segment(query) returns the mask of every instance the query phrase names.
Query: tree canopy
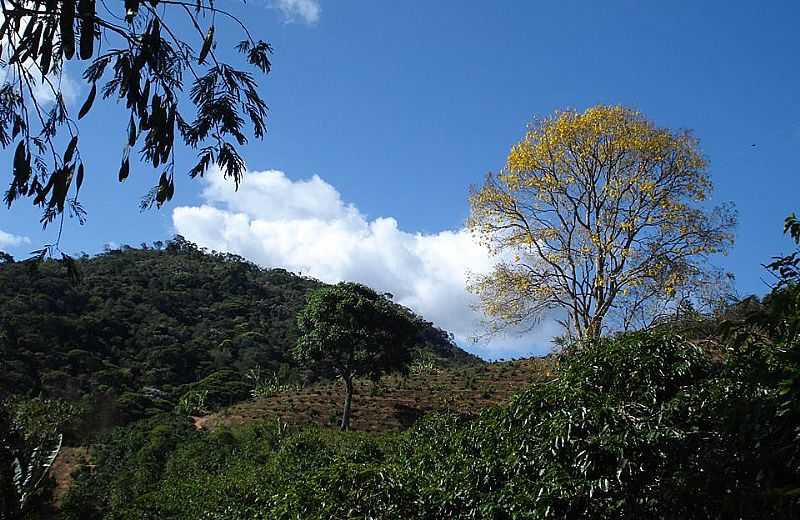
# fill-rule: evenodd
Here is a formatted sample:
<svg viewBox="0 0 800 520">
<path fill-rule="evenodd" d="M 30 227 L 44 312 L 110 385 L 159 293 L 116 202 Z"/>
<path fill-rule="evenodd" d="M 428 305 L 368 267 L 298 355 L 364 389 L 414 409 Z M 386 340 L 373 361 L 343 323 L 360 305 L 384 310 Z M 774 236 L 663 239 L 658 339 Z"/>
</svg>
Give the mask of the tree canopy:
<svg viewBox="0 0 800 520">
<path fill-rule="evenodd" d="M 300 335 L 293 352 L 297 359 L 308 366 L 324 372 L 332 372 L 345 382 L 346 393 L 341 426 L 343 430 L 348 430 L 353 389 L 353 378 L 358 377 L 376 378 L 389 371 L 400 371 L 408 367 L 412 357 L 411 347 L 415 336 L 412 314 L 366 286 L 354 283 L 344 282 L 332 286 L 319 289 L 310 294 L 306 306 L 297 316 L 297 323 Z"/>
<path fill-rule="evenodd" d="M 121 183 L 136 169 L 136 150 L 142 162 L 157 170 L 153 188 L 142 198 L 141 207 L 159 206 L 173 197 L 176 174 L 184 168 L 174 160 L 177 142 L 199 151 L 197 164 L 184 170 L 192 177 L 201 176 L 215 163 L 238 186 L 246 167 L 238 149 L 248 141 L 248 134 L 260 139 L 266 131 L 267 106 L 259 93 L 255 76 L 224 61 L 216 51 L 218 45 L 235 47 L 254 71 L 269 73 L 271 46 L 253 36 L 242 21 L 212 0 L 130 0 L 98 3 L 94 0 L 1 0 L 0 5 L 0 66 L 4 75 L 0 87 L 0 147 L 14 147 L 12 180 L 3 200 L 9 207 L 18 199 L 25 196 L 44 209 L 41 221 L 45 226 L 67 211 L 82 221 L 86 213 L 78 198 L 86 174 L 92 176 L 93 166 L 81 152 L 78 121 L 89 114 L 98 99 L 115 99 L 129 112 L 118 176 Z M 91 89 L 76 115 L 67 105 L 60 89 L 68 62 L 80 61 L 87 63 L 82 75 Z M 218 41 L 218 24 L 230 25 L 242 34 L 240 42 Z"/>
<path fill-rule="evenodd" d="M 734 213 L 729 206 L 710 208 L 703 204 L 713 187 L 696 138 L 689 132 L 660 128 L 636 111 L 618 106 L 595 106 L 583 112 L 563 111 L 536 122 L 521 141 L 512 147 L 503 170 L 488 176 L 484 185 L 472 191 L 469 226 L 498 256 L 499 262 L 491 274 L 474 278 L 470 287 L 478 294 L 493 329 L 533 322 L 547 312 L 558 310 L 567 314 L 563 322 L 569 332 L 579 337 L 595 337 L 602 333 L 613 317 L 617 328 L 629 328 L 637 318 L 653 319 L 688 298 L 689 290 L 724 283 L 726 278 L 708 267 L 709 256 L 726 251 L 733 241 Z"/>
</svg>

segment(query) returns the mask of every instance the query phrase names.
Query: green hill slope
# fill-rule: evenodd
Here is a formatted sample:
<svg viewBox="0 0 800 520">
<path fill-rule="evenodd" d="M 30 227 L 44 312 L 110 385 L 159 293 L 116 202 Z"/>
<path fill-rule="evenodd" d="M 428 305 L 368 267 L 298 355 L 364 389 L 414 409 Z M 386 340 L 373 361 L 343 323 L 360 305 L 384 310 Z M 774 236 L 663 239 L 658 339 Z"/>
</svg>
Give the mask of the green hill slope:
<svg viewBox="0 0 800 520">
<path fill-rule="evenodd" d="M 262 373 L 276 374 L 281 381 L 298 384 L 310 378 L 291 359 L 288 350 L 295 340 L 294 316 L 305 303 L 306 294 L 323 283 L 279 269 L 263 269 L 234 255 L 205 252 L 180 237 L 152 248 L 111 250 L 94 257 L 85 256 L 76 262 L 81 281 L 73 283 L 60 263 L 3 262 L 0 271 L 0 398 L 9 394 L 42 395 L 83 401 L 97 426 L 123 423 L 171 408 L 188 389 L 209 388 L 209 407 L 219 407 L 247 398 L 251 387 L 246 377 L 248 370 L 260 365 Z M 454 346 L 448 334 L 417 316 L 419 348 L 433 354 L 444 367 L 480 363 L 479 359 Z"/>
</svg>

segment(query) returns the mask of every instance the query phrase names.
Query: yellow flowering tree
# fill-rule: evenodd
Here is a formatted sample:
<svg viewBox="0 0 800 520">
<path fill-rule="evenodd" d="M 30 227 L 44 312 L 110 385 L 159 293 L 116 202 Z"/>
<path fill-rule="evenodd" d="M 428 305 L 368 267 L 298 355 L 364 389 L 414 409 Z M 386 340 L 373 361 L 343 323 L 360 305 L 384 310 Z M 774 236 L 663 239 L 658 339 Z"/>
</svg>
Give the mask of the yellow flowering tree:
<svg viewBox="0 0 800 520">
<path fill-rule="evenodd" d="M 579 337 L 597 337 L 610 327 L 630 326 L 632 317 L 648 309 L 668 309 L 687 297 L 693 286 L 716 278 L 708 266 L 709 255 L 726 252 L 732 244 L 735 215 L 731 206 L 709 208 L 703 203 L 713 188 L 697 140 L 689 131 L 674 131 L 657 126 L 638 112 L 621 106 L 595 106 L 583 112 L 563 111 L 535 122 L 522 140 L 512 147 L 503 171 L 488 175 L 483 187 L 471 190 L 469 227 L 499 260 L 490 274 L 472 278 L 469 288 L 478 294 L 492 329 L 529 324 L 557 309 L 569 334 Z"/>
</svg>

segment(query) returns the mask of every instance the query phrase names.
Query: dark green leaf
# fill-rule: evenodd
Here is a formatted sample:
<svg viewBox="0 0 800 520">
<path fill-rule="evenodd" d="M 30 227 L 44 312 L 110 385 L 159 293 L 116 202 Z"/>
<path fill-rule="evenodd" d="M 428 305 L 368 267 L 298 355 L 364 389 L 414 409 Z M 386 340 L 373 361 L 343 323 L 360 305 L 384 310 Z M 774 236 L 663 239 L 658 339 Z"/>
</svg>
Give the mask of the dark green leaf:
<svg viewBox="0 0 800 520">
<path fill-rule="evenodd" d="M 84 166 L 81 162 L 78 168 L 76 179 L 76 197 L 83 183 L 84 177 Z"/>
<path fill-rule="evenodd" d="M 61 0 L 61 15 L 59 19 L 60 23 L 60 37 L 62 49 L 65 59 L 69 60 L 74 56 L 75 48 L 74 20 L 75 14 L 75 0 Z"/>
<path fill-rule="evenodd" d="M 120 182 L 124 181 L 129 175 L 129 167 L 130 169 L 129 161 L 129 157 L 126 155 L 124 158 L 120 167 L 118 177 Z"/>
<path fill-rule="evenodd" d="M 79 0 L 78 10 L 81 16 L 80 45 L 80 58 L 84 60 L 90 59 L 94 52 L 95 22 L 94 18 L 95 12 L 95 0 Z"/>
<path fill-rule="evenodd" d="M 199 57 L 198 62 L 199 64 L 203 64 L 211 49 L 213 44 L 214 34 L 214 26 L 212 25 L 209 29 L 204 41 Z"/>
<path fill-rule="evenodd" d="M 16 170 L 21 169 L 22 165 L 24 162 L 26 149 L 24 140 L 20 140 L 17 147 L 15 151 L 14 160 L 14 169 Z"/>
<path fill-rule="evenodd" d="M 135 122 L 132 114 L 129 121 L 128 138 L 128 145 L 132 147 L 135 145 L 137 137 L 137 131 Z"/>
<path fill-rule="evenodd" d="M 77 146 L 78 140 L 78 135 L 73 136 L 68 145 L 63 158 L 63 161 L 65 164 L 70 162 L 72 159 Z"/>
<path fill-rule="evenodd" d="M 96 83 L 93 83 L 89 95 L 84 103 L 81 107 L 79 112 L 78 119 L 83 118 L 90 110 L 95 99 L 96 95 Z"/>
<path fill-rule="evenodd" d="M 52 61 L 53 43 L 53 30 L 47 30 L 45 33 L 40 49 L 40 60 L 39 64 L 43 79 L 49 72 Z"/>
</svg>

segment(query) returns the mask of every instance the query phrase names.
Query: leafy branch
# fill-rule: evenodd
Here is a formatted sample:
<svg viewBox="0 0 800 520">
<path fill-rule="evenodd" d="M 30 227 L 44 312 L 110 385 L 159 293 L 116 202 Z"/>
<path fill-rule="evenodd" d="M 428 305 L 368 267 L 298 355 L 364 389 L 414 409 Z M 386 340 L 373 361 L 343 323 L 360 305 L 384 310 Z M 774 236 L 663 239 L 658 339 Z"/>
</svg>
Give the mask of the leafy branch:
<svg viewBox="0 0 800 520">
<path fill-rule="evenodd" d="M 176 168 L 175 147 L 181 144 L 198 152 L 197 164 L 187 169 L 191 177 L 201 176 L 214 164 L 238 186 L 246 170 L 240 151 L 250 135 L 261 140 L 266 132 L 267 105 L 258 92 L 258 84 L 253 74 L 221 61 L 216 54 L 218 18 L 232 23 L 245 36 L 235 47 L 245 63 L 263 75 L 270 73 L 272 46 L 254 38 L 243 22 L 233 14 L 216 6 L 214 0 L 131 0 L 98 6 L 96 0 L 0 0 L 0 64 L 5 78 L 0 85 L 0 147 L 14 147 L 12 178 L 3 200 L 9 208 L 22 197 L 42 208 L 41 224 L 45 227 L 59 219 L 58 239 L 44 249 L 47 255 L 58 252 L 65 213 L 84 222 L 87 214 L 78 199 L 88 169 L 80 152 L 79 121 L 89 115 L 99 98 L 124 104 L 129 114 L 124 132 L 126 139 L 117 176 L 121 183 L 132 174 L 131 151 L 138 151 L 140 162 L 155 169 L 159 181 L 142 199 L 141 208 L 159 207 L 174 197 Z M 88 61 L 81 76 L 91 87 L 76 116 L 68 109 L 61 92 L 66 61 Z M 180 33 L 170 16 L 188 20 L 197 33 L 196 38 Z"/>
</svg>

